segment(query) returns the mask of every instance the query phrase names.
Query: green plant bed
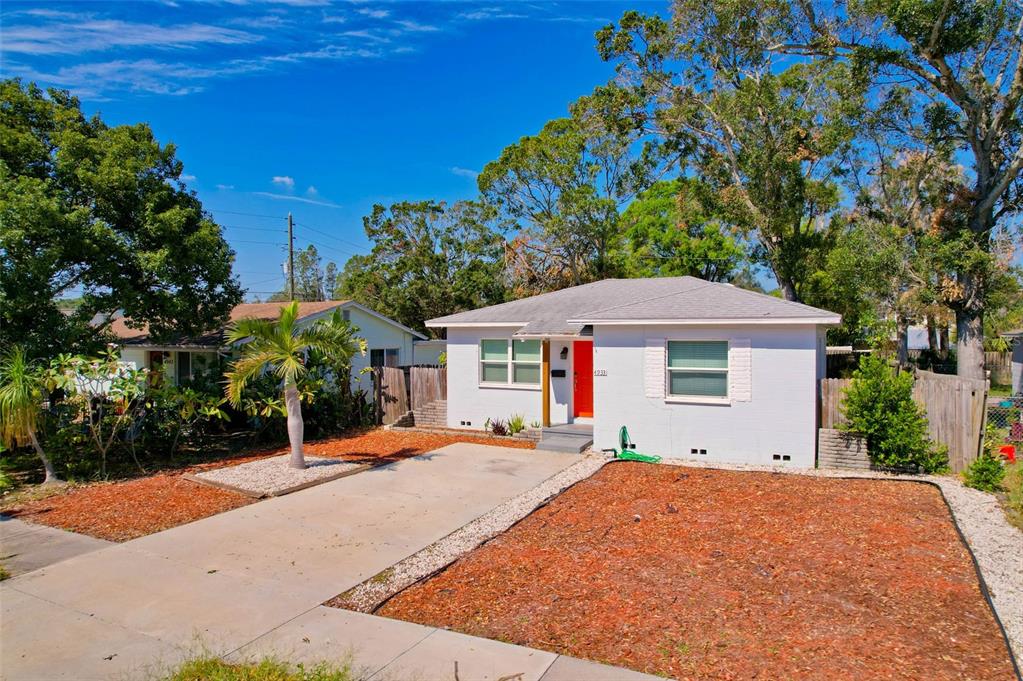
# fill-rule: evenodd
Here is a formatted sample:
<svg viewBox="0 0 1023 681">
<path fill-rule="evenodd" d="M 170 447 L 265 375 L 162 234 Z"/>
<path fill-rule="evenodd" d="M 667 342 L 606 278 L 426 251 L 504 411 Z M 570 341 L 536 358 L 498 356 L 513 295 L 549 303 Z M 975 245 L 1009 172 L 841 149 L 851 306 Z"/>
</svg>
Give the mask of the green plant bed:
<svg viewBox="0 0 1023 681">
<path fill-rule="evenodd" d="M 1023 531 L 1023 462 L 1018 461 L 1005 467 L 1004 474 L 1001 484 L 1003 491 L 1001 496 L 1008 520 L 1016 527 Z"/>
</svg>

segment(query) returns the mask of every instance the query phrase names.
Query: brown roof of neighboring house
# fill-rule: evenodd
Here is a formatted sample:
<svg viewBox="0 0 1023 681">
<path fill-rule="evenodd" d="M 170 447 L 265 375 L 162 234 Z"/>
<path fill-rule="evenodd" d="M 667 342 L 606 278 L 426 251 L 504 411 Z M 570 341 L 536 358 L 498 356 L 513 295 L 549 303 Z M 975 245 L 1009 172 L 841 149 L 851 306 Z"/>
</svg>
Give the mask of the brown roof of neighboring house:
<svg viewBox="0 0 1023 681">
<path fill-rule="evenodd" d="M 274 320 L 278 318 L 282 307 L 288 304 L 287 302 L 270 302 L 266 303 L 242 303 L 233 308 L 229 316 L 229 323 L 244 319 L 259 319 Z M 112 322 L 108 328 L 115 337 L 126 345 L 151 345 L 146 325 L 140 329 L 130 328 L 125 317 L 119 317 Z M 194 337 L 179 339 L 160 344 L 162 346 L 201 347 L 221 347 L 224 342 L 225 326 Z M 336 300 L 332 301 L 299 302 L 299 320 L 334 309 L 348 302 L 347 300 Z"/>
</svg>

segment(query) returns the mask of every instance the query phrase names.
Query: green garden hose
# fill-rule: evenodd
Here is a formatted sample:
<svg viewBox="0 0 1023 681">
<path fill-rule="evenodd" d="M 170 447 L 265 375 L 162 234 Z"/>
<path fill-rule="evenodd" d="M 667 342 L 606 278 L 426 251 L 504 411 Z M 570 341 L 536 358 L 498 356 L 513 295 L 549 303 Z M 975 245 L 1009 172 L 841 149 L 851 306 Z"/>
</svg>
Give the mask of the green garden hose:
<svg viewBox="0 0 1023 681">
<path fill-rule="evenodd" d="M 620 451 L 615 449 L 615 457 L 619 459 L 641 462 L 653 463 L 657 463 L 661 461 L 661 457 L 654 455 L 646 455 L 637 452 L 633 449 L 635 445 L 631 443 L 627 427 L 623 425 L 620 430 L 619 437 Z"/>
</svg>

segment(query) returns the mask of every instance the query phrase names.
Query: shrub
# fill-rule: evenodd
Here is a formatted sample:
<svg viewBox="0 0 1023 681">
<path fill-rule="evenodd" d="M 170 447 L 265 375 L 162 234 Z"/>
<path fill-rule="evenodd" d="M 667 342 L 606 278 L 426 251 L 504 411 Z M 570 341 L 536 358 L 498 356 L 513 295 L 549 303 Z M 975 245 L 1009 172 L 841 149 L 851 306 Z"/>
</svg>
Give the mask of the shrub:
<svg viewBox="0 0 1023 681">
<path fill-rule="evenodd" d="M 491 420 L 488 420 L 490 430 L 494 435 L 501 436 L 506 436 L 508 433 L 508 428 L 505 422 L 499 419 L 495 419 Z"/>
<path fill-rule="evenodd" d="M 908 373 L 895 373 L 882 358 L 867 355 L 862 358 L 850 385 L 846 390 L 843 411 L 848 423 L 843 428 L 862 435 L 867 439 L 870 458 L 879 466 L 891 468 L 904 468 L 917 467 L 927 473 L 940 472 L 947 469 L 947 456 L 927 437 L 927 420 L 922 408 L 913 400 L 913 376 Z"/>
<path fill-rule="evenodd" d="M 513 414 L 508 420 L 507 424 L 508 432 L 512 435 L 519 433 L 525 429 L 525 417 L 521 414 Z"/>
<path fill-rule="evenodd" d="M 985 492 L 995 492 L 1000 490 L 1002 481 L 1005 475 L 1005 468 L 1000 460 L 985 452 L 969 465 L 963 474 L 965 485 Z"/>
</svg>

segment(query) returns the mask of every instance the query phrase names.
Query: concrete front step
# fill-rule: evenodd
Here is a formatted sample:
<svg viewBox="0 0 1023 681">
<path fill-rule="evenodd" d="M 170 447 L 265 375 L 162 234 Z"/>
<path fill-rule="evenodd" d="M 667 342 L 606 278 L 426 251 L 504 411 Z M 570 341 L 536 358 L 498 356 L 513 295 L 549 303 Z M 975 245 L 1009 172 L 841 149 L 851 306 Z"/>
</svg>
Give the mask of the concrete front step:
<svg viewBox="0 0 1023 681">
<path fill-rule="evenodd" d="M 556 433 L 547 433 L 545 432 L 535 447 L 540 450 L 563 452 L 580 453 L 587 449 L 593 442 L 592 436 L 586 435 L 571 435 Z"/>
</svg>

